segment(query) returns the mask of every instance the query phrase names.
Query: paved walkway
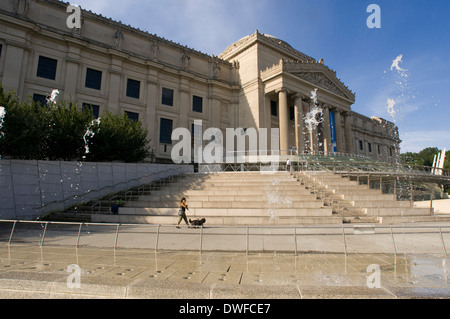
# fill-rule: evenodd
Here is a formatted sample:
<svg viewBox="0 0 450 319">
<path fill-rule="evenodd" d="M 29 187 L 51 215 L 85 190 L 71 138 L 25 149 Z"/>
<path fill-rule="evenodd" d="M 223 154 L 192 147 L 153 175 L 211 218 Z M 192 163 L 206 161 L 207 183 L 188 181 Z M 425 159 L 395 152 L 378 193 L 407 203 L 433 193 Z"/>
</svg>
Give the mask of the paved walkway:
<svg viewBox="0 0 450 319">
<path fill-rule="evenodd" d="M 37 229 L 24 229 L 18 224 L 10 244 L 6 243 L 4 233 L 0 247 L 0 298 L 146 298 L 169 299 L 247 299 L 256 298 L 260 299 L 371 298 L 450 298 L 449 269 L 446 247 L 450 247 L 450 228 L 448 223 L 415 225 L 411 227 L 401 225 L 393 228 L 362 228 L 329 226 L 329 228 L 301 227 L 294 232 L 288 228 L 250 229 L 247 242 L 247 228 L 240 228 L 225 232 L 223 228 L 205 228 L 203 237 L 198 236 L 202 230 L 185 228 L 178 230 L 172 227 L 160 228 L 158 243 L 155 238 L 155 227 L 122 226 L 117 236 L 116 228 L 107 228 L 90 225 L 81 231 L 77 249 L 74 230 L 48 225 L 44 242 Z"/>
</svg>

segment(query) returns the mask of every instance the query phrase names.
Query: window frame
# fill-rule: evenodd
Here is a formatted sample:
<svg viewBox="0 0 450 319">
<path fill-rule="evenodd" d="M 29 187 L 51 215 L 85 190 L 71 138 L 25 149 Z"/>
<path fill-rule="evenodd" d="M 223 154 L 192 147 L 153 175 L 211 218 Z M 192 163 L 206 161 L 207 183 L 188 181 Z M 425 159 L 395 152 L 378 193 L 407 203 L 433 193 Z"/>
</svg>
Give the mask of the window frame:
<svg viewBox="0 0 450 319">
<path fill-rule="evenodd" d="M 161 116 L 159 126 L 160 124 L 159 131 L 159 143 L 162 144 L 166 144 L 171 145 L 172 143 L 172 139 L 171 139 L 173 127 L 174 120 L 172 119 L 162 118 Z M 163 122 L 166 122 L 166 120 L 168 124 L 170 121 L 170 132 L 168 137 L 168 134 L 165 132 L 163 132 Z"/>
<path fill-rule="evenodd" d="M 87 88 L 100 91 L 102 87 L 103 73 L 102 71 L 87 67 L 86 69 L 85 82 L 85 88 Z M 91 84 L 93 83 L 97 84 L 92 79 L 88 79 L 88 77 L 93 76 L 95 75 L 100 75 L 99 79 L 95 79 L 98 80 L 100 80 L 99 81 L 98 85 Z"/>
<path fill-rule="evenodd" d="M 130 111 L 124 111 L 124 112 L 130 120 L 137 122 L 139 121 L 139 113 Z"/>
<path fill-rule="evenodd" d="M 193 95 L 192 102 L 192 111 L 198 113 L 203 113 L 203 97 L 195 95 Z M 197 103 L 196 105 L 196 100 L 198 104 L 198 102 L 200 102 L 200 106 L 199 107 Z M 196 109 L 196 106 L 200 108 L 198 109 Z"/>
<path fill-rule="evenodd" d="M 92 113 L 93 115 L 97 120 L 100 116 L 100 106 L 98 105 L 84 102 L 83 104 L 82 102 L 82 110 L 86 110 L 89 109 Z"/>
<path fill-rule="evenodd" d="M 129 78 L 127 78 L 126 96 L 131 98 L 140 99 L 141 83 L 141 81 Z"/>
<path fill-rule="evenodd" d="M 171 106 L 173 107 L 174 105 L 174 90 L 166 87 L 162 87 L 161 94 L 161 103 L 162 105 Z"/>
<path fill-rule="evenodd" d="M 58 60 L 43 55 L 39 55 L 37 64 L 36 77 L 42 78 L 54 81 L 56 80 L 57 70 L 58 64 Z M 53 65 L 49 65 L 50 62 L 55 64 Z"/>
</svg>

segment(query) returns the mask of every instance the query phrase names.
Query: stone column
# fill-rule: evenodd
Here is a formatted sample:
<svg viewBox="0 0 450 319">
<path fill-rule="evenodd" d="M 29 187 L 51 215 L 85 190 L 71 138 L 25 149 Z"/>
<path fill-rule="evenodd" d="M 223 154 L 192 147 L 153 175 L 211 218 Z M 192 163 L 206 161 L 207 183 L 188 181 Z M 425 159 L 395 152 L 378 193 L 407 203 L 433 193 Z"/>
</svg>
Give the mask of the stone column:
<svg viewBox="0 0 450 319">
<path fill-rule="evenodd" d="M 303 132 L 304 128 L 304 118 L 302 100 L 303 96 L 299 94 L 298 93 L 295 97 L 294 116 L 295 114 L 295 135 L 297 152 L 298 154 L 302 154 L 304 150 L 304 136 Z"/>
<path fill-rule="evenodd" d="M 190 94 L 189 81 L 185 79 L 182 78 L 180 82 L 179 93 L 179 117 L 177 120 L 177 127 L 181 127 L 186 128 L 190 130 L 191 129 L 188 125 L 188 115 L 189 111 L 192 107 L 192 103 Z M 208 101 L 204 101 L 204 103 L 206 102 Z"/>
<path fill-rule="evenodd" d="M 350 154 L 354 154 L 353 131 L 352 133 L 352 117 L 351 112 L 347 112 L 344 119 L 345 123 L 345 129 L 346 149 L 346 153 Z"/>
<path fill-rule="evenodd" d="M 287 99 L 287 91 L 284 89 L 282 89 L 277 92 L 279 96 L 279 120 L 280 142 L 280 151 L 281 149 L 280 155 L 287 155 L 288 145 L 289 112 L 288 108 Z"/>
<path fill-rule="evenodd" d="M 323 119 L 323 124 L 322 122 L 323 130 L 323 136 L 324 154 L 327 155 L 332 152 L 331 141 L 330 119 L 329 114 L 329 109 L 327 105 L 323 105 L 322 109 Z"/>
<path fill-rule="evenodd" d="M 343 145 L 342 140 L 343 142 L 343 132 L 342 128 L 341 111 L 338 109 L 336 109 L 335 114 L 335 121 L 336 141 L 337 153 L 342 153 L 344 152 Z"/>
<path fill-rule="evenodd" d="M 153 70 L 151 66 L 148 63 L 148 72 L 146 84 L 147 84 L 146 108 L 145 115 L 145 121 L 148 131 L 148 137 L 150 147 L 150 151 L 156 156 L 157 148 L 158 141 L 156 140 L 158 135 L 157 130 L 159 126 L 158 120 L 156 116 L 156 106 L 158 103 L 158 75 L 157 71 Z"/>
<path fill-rule="evenodd" d="M 118 112 L 120 107 L 119 103 L 121 88 L 122 66 L 122 60 L 116 58 L 112 58 L 110 73 L 109 88 L 108 104 L 107 109 L 113 113 Z M 102 78 L 102 92 L 104 86 L 107 82 L 106 83 L 106 79 Z"/>
<path fill-rule="evenodd" d="M 20 47 L 13 44 L 7 43 L 7 45 L 3 47 L 3 49 L 5 56 L 4 68 L 3 72 L 2 85 L 5 92 L 13 90 L 20 96 L 21 77 L 23 64 L 23 60 L 25 53 L 24 47 Z M 37 72 L 34 69 L 33 72 Z"/>
</svg>

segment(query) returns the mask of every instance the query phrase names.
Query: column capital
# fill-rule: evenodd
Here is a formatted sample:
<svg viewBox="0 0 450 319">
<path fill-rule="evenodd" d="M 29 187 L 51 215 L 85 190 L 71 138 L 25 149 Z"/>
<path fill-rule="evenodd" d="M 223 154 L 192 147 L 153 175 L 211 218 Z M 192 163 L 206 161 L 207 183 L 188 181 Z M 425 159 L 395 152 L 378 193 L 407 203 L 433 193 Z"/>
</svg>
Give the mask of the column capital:
<svg viewBox="0 0 450 319">
<path fill-rule="evenodd" d="M 288 93 L 289 91 L 287 88 L 283 87 L 277 89 L 276 88 L 275 93 L 278 94 L 281 92 Z"/>
<path fill-rule="evenodd" d="M 352 118 L 353 116 L 353 112 L 351 111 L 344 111 L 343 114 L 346 118 Z"/>
<path fill-rule="evenodd" d="M 300 99 L 302 100 L 306 98 L 306 95 L 298 92 L 295 92 L 293 95 L 294 98 L 296 99 Z"/>
</svg>

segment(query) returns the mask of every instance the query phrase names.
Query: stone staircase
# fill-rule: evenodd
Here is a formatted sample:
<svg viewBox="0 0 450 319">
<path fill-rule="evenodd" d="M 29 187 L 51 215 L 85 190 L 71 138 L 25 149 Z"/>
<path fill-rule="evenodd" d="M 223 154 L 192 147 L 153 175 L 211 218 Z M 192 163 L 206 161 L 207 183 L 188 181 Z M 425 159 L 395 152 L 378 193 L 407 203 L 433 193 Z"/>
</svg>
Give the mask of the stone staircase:
<svg viewBox="0 0 450 319">
<path fill-rule="evenodd" d="M 395 194 L 382 194 L 380 190 L 370 189 L 368 185 L 361 185 L 356 181 L 352 181 L 348 178 L 331 172 L 305 172 L 295 174 L 299 180 L 307 180 L 315 186 L 323 196 L 331 198 L 334 203 L 330 205 L 340 213 L 344 221 L 350 223 L 356 223 L 360 222 L 369 223 L 381 223 L 385 224 L 440 221 L 450 221 L 449 216 L 444 216 L 434 215 L 434 209 L 426 208 L 411 207 L 411 201 L 397 201 Z M 336 208 L 336 203 L 340 204 L 341 208 Z"/>
<path fill-rule="evenodd" d="M 52 215 L 49 220 L 131 224 L 159 224 L 164 225 L 177 224 L 179 204 L 181 197 L 186 197 L 189 208 L 187 215 L 190 219 L 206 218 L 206 225 L 245 225 L 252 226 L 275 225 L 331 224 L 352 223 L 387 224 L 421 222 L 450 221 L 450 215 L 436 215 L 428 208 L 411 207 L 410 201 L 397 201 L 394 194 L 381 194 L 380 190 L 370 189 L 368 185 L 362 185 L 338 174 L 322 171 L 297 173 L 278 172 L 270 174 L 263 174 L 259 172 L 224 172 L 205 174 L 187 174 L 171 180 L 166 180 L 132 189 L 122 193 L 107 197 L 100 201 L 77 206 L 65 212 Z M 119 198 L 124 201 L 117 214 L 111 214 L 110 204 Z"/>
<path fill-rule="evenodd" d="M 141 195 L 125 202 L 124 206 L 119 208 L 119 214 L 92 214 L 92 222 L 130 223 L 175 224 L 178 219 L 177 215 L 180 199 L 185 196 L 189 207 L 188 218 L 206 218 L 208 225 L 285 225 L 308 224 L 341 224 L 343 219 L 333 212 L 332 207 L 326 205 L 324 201 L 295 179 L 289 173 L 279 172 L 272 174 L 262 174 L 258 172 L 236 172 L 230 173 L 195 174 L 189 175 L 182 179 L 165 187 L 145 195 Z"/>
</svg>

